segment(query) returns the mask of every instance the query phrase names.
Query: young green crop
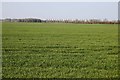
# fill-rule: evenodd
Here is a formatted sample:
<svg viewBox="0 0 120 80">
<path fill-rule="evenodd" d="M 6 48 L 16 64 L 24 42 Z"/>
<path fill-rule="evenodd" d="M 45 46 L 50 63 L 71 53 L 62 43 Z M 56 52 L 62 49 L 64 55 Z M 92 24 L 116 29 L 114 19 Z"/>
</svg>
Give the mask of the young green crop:
<svg viewBox="0 0 120 80">
<path fill-rule="evenodd" d="M 118 28 L 116 24 L 79 24 L 51 23 L 3 23 L 2 38 L 3 43 L 2 48 L 3 46 L 3 52 L 2 57 L 3 61 L 2 66 L 3 78 L 114 78 L 118 77 L 118 33 L 117 28 Z"/>
</svg>

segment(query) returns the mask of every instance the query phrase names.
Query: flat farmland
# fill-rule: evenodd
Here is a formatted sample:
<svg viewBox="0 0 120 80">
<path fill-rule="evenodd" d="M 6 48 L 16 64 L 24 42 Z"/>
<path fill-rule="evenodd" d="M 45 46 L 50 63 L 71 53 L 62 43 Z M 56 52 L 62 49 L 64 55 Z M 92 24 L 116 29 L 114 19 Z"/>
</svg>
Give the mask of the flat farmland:
<svg viewBox="0 0 120 80">
<path fill-rule="evenodd" d="M 118 25 L 116 24 L 85 24 L 55 23 L 22 23 L 12 22 L 14 23 L 7 22 L 3 22 L 2 27 L 2 77 L 5 78 L 114 78 L 118 77 Z"/>
</svg>

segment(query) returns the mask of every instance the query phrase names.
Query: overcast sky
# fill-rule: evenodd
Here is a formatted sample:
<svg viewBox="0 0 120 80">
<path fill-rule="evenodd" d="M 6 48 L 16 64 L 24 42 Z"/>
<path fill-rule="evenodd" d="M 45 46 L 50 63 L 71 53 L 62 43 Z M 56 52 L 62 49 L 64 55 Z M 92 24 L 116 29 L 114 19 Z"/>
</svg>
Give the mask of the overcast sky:
<svg viewBox="0 0 120 80">
<path fill-rule="evenodd" d="M 50 19 L 104 19 L 106 18 L 110 20 L 117 20 L 118 18 L 118 3 L 116 2 L 4 2 L 2 5 L 2 18 L 33 18 Z"/>
<path fill-rule="evenodd" d="M 120 0 L 0 0 L 3 2 L 118 2 Z"/>
</svg>

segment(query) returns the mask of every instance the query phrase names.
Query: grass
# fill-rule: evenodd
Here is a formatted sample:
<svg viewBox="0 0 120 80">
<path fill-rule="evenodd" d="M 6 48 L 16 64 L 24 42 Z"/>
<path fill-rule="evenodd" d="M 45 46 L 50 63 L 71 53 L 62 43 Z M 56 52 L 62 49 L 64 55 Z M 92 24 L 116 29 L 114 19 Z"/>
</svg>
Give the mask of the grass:
<svg viewBox="0 0 120 80">
<path fill-rule="evenodd" d="M 3 23 L 2 35 L 3 45 L 2 44 L 3 50 L 2 57 L 3 61 L 2 66 L 3 78 L 117 78 L 118 76 L 118 28 L 116 24 L 75 24 L 55 23 Z"/>
</svg>

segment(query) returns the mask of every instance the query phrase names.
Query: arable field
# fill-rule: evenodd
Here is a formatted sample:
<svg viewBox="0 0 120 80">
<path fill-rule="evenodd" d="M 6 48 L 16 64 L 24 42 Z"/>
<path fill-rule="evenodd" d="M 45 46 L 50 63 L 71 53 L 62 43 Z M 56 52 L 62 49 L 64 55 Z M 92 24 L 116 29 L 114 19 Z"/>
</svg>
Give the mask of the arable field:
<svg viewBox="0 0 120 80">
<path fill-rule="evenodd" d="M 3 78 L 114 78 L 118 77 L 118 28 L 117 24 L 73 24 L 67 23 L 69 24 L 61 23 L 10 23 L 4 22 L 2 28 L 2 59 L 2 74 Z"/>
</svg>

